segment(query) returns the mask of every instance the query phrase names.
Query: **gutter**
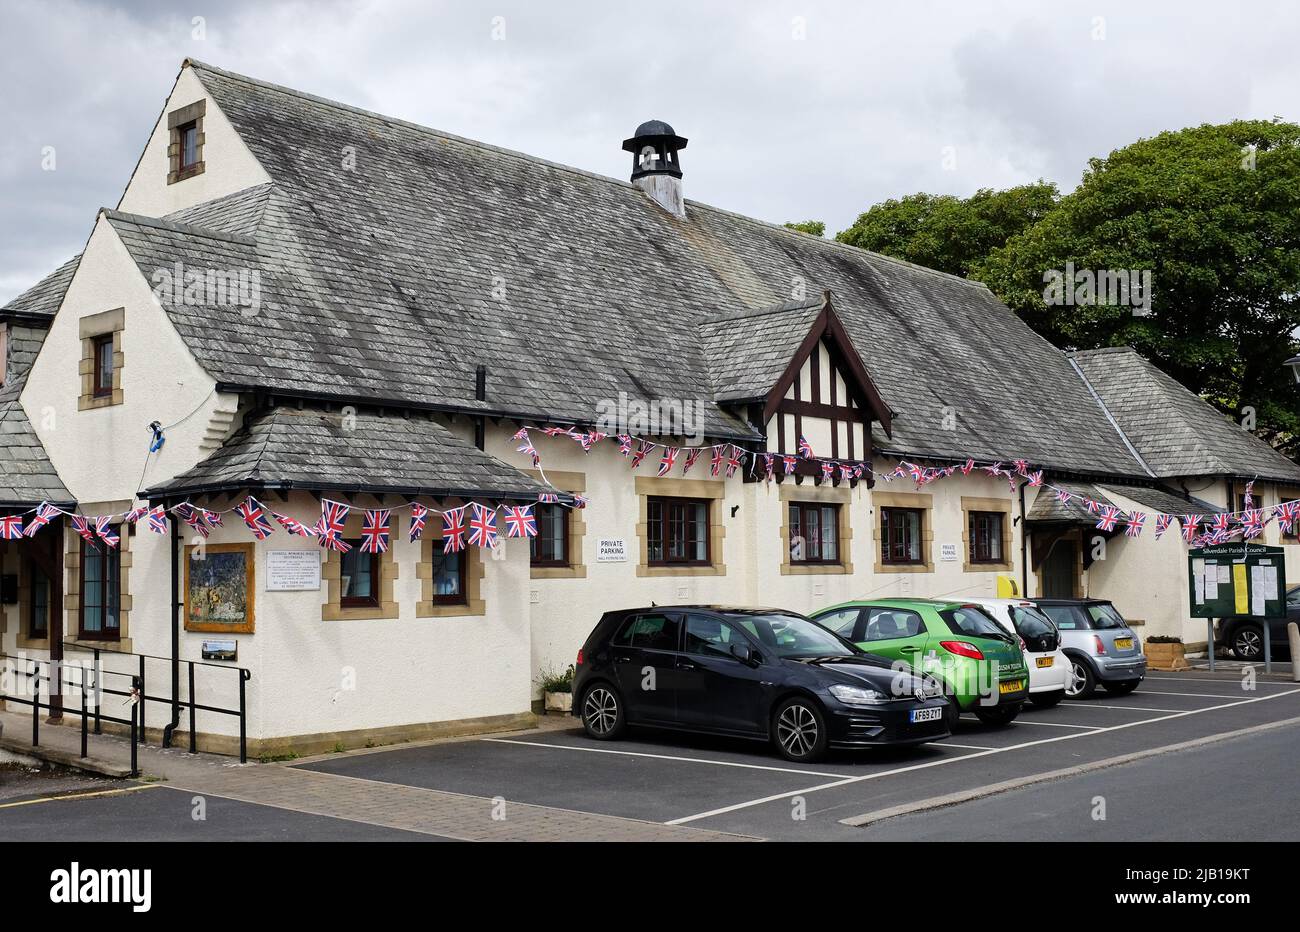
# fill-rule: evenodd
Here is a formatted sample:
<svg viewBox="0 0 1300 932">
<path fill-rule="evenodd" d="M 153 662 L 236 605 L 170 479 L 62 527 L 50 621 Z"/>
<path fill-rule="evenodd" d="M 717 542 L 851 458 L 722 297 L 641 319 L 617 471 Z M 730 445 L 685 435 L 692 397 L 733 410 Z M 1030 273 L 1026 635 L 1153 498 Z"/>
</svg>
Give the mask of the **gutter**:
<svg viewBox="0 0 1300 932">
<path fill-rule="evenodd" d="M 163 486 L 146 490 L 139 494 L 154 504 L 163 504 L 170 499 L 179 499 L 193 495 L 237 491 L 245 489 L 263 491 L 315 491 L 362 494 L 425 495 L 436 498 L 462 497 L 528 501 L 536 501 L 536 494 L 548 490 L 539 485 L 537 489 L 526 491 L 504 491 L 500 490 L 433 488 L 406 486 L 374 486 L 334 483 L 287 481 L 266 481 L 246 479 L 233 481 L 171 487 Z"/>
</svg>

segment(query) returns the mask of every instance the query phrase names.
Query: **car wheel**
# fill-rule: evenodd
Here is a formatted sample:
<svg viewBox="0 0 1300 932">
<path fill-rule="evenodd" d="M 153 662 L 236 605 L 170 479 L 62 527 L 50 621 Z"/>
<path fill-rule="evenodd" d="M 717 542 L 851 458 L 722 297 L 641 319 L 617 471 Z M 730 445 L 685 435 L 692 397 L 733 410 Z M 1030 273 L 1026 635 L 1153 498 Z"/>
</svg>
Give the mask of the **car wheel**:
<svg viewBox="0 0 1300 932">
<path fill-rule="evenodd" d="M 1086 699 L 1092 696 L 1096 688 L 1096 679 L 1088 662 L 1078 658 L 1070 658 L 1073 674 L 1073 680 L 1066 688 L 1065 692 L 1068 697 L 1074 699 Z"/>
<path fill-rule="evenodd" d="M 1103 685 L 1108 694 L 1120 696 L 1129 694 L 1135 690 L 1140 683 L 1139 679 L 1121 682 L 1105 683 Z"/>
<path fill-rule="evenodd" d="M 1048 692 L 1036 693 L 1030 695 L 1030 700 L 1034 706 L 1045 708 L 1054 706 L 1061 702 L 1065 695 L 1065 689 Z"/>
<path fill-rule="evenodd" d="M 946 722 L 950 732 L 955 732 L 958 726 L 960 719 L 961 709 L 957 697 L 954 693 L 949 692 L 944 694 L 948 704 L 945 710 Z"/>
<path fill-rule="evenodd" d="M 626 729 L 626 720 L 620 696 L 612 686 L 603 682 L 598 682 L 589 687 L 584 693 L 581 709 L 583 727 L 588 736 L 597 740 L 611 740 L 620 737 Z"/>
<path fill-rule="evenodd" d="M 1252 623 L 1242 625 L 1235 630 L 1232 636 L 1231 645 L 1232 652 L 1237 659 L 1245 661 L 1252 661 L 1260 659 L 1263 655 L 1263 630 L 1261 626 Z"/>
<path fill-rule="evenodd" d="M 973 711 L 978 719 L 984 724 L 996 726 L 1004 726 L 1009 724 L 1018 716 L 1023 706 L 1022 702 L 1016 704 L 986 708 L 977 706 Z"/>
<path fill-rule="evenodd" d="M 804 697 L 795 696 L 779 704 L 773 714 L 772 731 L 775 745 L 779 753 L 789 761 L 815 761 L 824 754 L 828 744 L 828 737 L 824 716 L 815 702 Z"/>
</svg>

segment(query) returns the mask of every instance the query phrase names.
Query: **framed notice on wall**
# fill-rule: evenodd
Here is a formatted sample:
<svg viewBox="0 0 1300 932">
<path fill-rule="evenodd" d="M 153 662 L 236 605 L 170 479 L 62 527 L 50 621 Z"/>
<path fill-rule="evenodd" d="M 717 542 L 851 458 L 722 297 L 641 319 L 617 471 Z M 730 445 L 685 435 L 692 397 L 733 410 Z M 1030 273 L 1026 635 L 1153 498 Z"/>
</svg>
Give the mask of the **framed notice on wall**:
<svg viewBox="0 0 1300 932">
<path fill-rule="evenodd" d="M 255 590 L 254 543 L 248 542 L 185 547 L 184 600 L 184 628 L 190 632 L 253 633 L 255 618 Z"/>
<path fill-rule="evenodd" d="M 318 591 L 321 586 L 321 557 L 317 550 L 292 550 L 286 551 L 274 550 L 266 552 L 266 580 L 265 587 L 267 591 Z"/>
</svg>

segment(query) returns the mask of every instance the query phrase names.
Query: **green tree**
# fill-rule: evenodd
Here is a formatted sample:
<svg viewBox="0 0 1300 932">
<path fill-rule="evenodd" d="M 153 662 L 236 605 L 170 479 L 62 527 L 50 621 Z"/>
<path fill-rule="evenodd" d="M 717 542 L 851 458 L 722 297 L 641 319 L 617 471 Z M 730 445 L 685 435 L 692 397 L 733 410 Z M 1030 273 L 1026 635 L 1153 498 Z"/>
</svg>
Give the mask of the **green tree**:
<svg viewBox="0 0 1300 932">
<path fill-rule="evenodd" d="M 1091 162 L 1078 189 L 1065 196 L 1041 219 L 974 264 L 972 272 L 1038 331 L 1062 348 L 1131 345 L 1183 384 L 1239 418 L 1246 407 L 1255 408 L 1261 435 L 1294 451 L 1300 436 L 1300 396 L 1283 362 L 1300 349 L 1295 334 L 1300 325 L 1300 125 L 1273 120 L 1198 126 L 1139 141 Z M 1123 270 L 1150 271 L 1150 314 L 1122 303 L 1057 302 L 1047 287 L 1070 263 L 1077 274 Z"/>
<path fill-rule="evenodd" d="M 818 237 L 824 237 L 826 227 L 824 221 L 814 220 L 808 220 L 799 222 L 788 222 L 784 224 L 786 228 Z"/>
<path fill-rule="evenodd" d="M 982 189 L 968 198 L 920 193 L 877 204 L 859 216 L 851 227 L 837 234 L 836 239 L 845 243 L 957 275 L 966 276 L 995 249 L 1043 218 L 1056 202 L 1058 194 L 1055 184 L 1041 181 L 1001 191 Z"/>
</svg>

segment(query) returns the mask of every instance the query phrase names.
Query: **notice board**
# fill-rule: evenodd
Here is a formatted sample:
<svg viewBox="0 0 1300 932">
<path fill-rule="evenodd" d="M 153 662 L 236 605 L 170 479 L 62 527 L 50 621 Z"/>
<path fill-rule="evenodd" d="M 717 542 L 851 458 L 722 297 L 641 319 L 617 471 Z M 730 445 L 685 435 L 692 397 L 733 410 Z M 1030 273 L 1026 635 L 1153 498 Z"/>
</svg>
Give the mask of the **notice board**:
<svg viewBox="0 0 1300 932">
<path fill-rule="evenodd" d="M 1190 550 L 1188 555 L 1191 616 L 1201 618 L 1220 618 L 1233 615 L 1249 615 L 1261 617 L 1282 617 L 1286 615 L 1285 595 L 1284 552 L 1282 548 L 1240 543 L 1219 545 Z"/>
</svg>

